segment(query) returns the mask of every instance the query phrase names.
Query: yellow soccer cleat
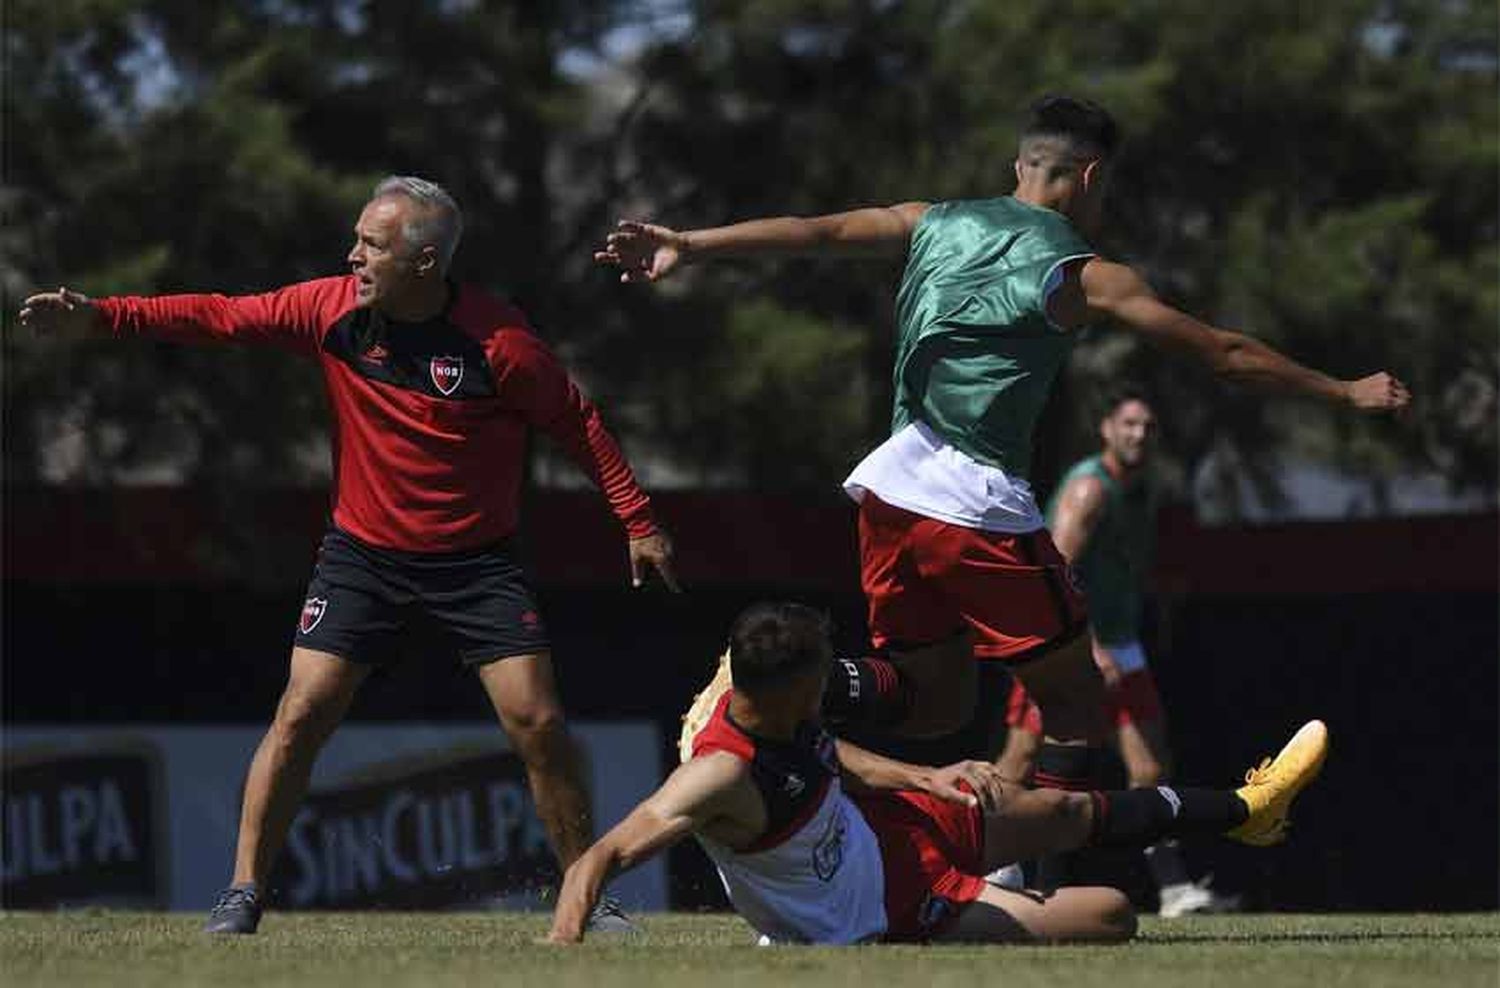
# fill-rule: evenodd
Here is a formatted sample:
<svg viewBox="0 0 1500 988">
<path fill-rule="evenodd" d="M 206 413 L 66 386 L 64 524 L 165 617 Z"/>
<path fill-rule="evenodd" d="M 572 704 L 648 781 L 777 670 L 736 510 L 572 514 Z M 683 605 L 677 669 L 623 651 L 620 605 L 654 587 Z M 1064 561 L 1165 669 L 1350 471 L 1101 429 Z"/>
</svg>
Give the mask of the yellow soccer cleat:
<svg viewBox="0 0 1500 988">
<path fill-rule="evenodd" d="M 1311 720 L 1297 731 L 1274 759 L 1267 759 L 1246 774 L 1246 784 L 1235 792 L 1249 807 L 1249 818 L 1243 823 L 1226 833 L 1227 837 L 1252 846 L 1271 846 L 1285 839 L 1291 805 L 1297 794 L 1317 776 L 1326 758 L 1329 744 L 1327 727 L 1321 720 Z"/>
<path fill-rule="evenodd" d="M 679 735 L 678 748 L 680 761 L 685 763 L 691 759 L 693 754 L 693 743 L 698 734 L 707 726 L 720 699 L 732 686 L 729 651 L 725 650 L 719 660 L 715 674 L 705 688 L 696 695 L 688 710 L 682 718 L 682 727 Z"/>
</svg>

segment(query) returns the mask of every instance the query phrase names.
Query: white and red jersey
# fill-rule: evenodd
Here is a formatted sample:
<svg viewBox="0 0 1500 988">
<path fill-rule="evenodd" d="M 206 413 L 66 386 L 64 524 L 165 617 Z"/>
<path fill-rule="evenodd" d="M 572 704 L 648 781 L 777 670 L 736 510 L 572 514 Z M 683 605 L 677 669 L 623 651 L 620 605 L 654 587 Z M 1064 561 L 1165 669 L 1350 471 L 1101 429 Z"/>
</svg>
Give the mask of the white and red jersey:
<svg viewBox="0 0 1500 988">
<path fill-rule="evenodd" d="M 735 724 L 728 712 L 731 690 L 722 697 L 709 722 L 692 743 L 694 757 L 723 750 L 746 762 L 767 809 L 767 824 L 763 835 L 746 848 L 731 849 L 699 834 L 698 840 L 715 864 L 735 910 L 772 942 L 847 944 L 877 940 L 886 931 L 885 884 L 880 848 L 872 830 L 841 788 L 838 761 L 832 738 L 817 725 L 807 724 L 790 743 L 756 737 Z"/>
</svg>

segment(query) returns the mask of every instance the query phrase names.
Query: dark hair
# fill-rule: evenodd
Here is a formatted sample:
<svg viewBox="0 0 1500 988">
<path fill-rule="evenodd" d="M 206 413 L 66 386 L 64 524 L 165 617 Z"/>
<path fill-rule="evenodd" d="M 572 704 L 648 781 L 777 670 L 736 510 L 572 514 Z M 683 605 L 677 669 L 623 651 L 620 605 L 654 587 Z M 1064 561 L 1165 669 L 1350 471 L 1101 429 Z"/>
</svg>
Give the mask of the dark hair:
<svg viewBox="0 0 1500 988">
<path fill-rule="evenodd" d="M 1123 382 L 1113 385 L 1102 394 L 1097 420 L 1100 421 L 1111 416 L 1123 405 L 1129 402 L 1136 401 L 1151 407 L 1153 403 L 1144 388 L 1133 382 Z"/>
<path fill-rule="evenodd" d="M 1081 98 L 1062 95 L 1050 94 L 1040 98 L 1030 106 L 1026 123 L 1021 132 L 1022 144 L 1030 140 L 1048 138 L 1066 140 L 1075 154 L 1105 158 L 1112 155 L 1118 146 L 1120 138 L 1118 125 L 1108 111 L 1095 102 Z"/>
<path fill-rule="evenodd" d="M 831 657 L 830 622 L 825 615 L 809 607 L 794 603 L 760 603 L 747 608 L 735 621 L 730 636 L 731 675 L 736 688 L 743 688 L 749 691 L 781 684 L 794 677 L 821 667 Z"/>
</svg>

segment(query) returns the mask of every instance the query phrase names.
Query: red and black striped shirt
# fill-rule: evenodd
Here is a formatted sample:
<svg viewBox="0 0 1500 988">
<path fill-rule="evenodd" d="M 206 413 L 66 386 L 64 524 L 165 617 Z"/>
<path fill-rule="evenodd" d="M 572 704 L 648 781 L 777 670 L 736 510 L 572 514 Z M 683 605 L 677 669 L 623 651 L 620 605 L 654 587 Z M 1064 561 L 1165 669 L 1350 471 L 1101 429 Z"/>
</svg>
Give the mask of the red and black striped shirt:
<svg viewBox="0 0 1500 988">
<path fill-rule="evenodd" d="M 655 532 L 649 503 L 598 413 L 516 307 L 474 286 L 454 286 L 446 310 L 424 323 L 400 323 L 355 304 L 355 277 L 341 276 L 294 284 L 265 294 L 232 297 L 214 294 L 104 298 L 97 302 L 113 334 L 182 342 L 227 341 L 277 345 L 320 361 L 334 416 L 332 524 L 371 545 L 413 552 L 448 552 L 480 547 L 504 539 L 516 529 L 527 428 L 538 428 L 554 439 L 595 481 L 632 539 Z"/>
</svg>

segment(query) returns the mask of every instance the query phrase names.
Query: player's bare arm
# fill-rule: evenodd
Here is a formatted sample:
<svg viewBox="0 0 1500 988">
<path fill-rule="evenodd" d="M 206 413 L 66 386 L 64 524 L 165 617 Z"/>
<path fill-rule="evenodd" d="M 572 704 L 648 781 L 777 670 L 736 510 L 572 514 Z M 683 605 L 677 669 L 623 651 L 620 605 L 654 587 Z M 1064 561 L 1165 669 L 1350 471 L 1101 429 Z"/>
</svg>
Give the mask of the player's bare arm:
<svg viewBox="0 0 1500 988">
<path fill-rule="evenodd" d="M 851 791 L 897 791 L 902 790 L 924 792 L 945 800 L 967 806 L 983 805 L 986 809 L 998 805 L 1001 787 L 1001 780 L 994 766 L 987 762 L 968 760 L 938 768 L 908 764 L 871 752 L 845 740 L 837 739 L 836 744 L 845 786 Z M 969 785 L 969 792 L 959 788 L 960 782 Z"/>
<path fill-rule="evenodd" d="M 752 840 L 764 822 L 764 809 L 748 778 L 748 768 L 742 760 L 721 751 L 692 759 L 677 768 L 656 791 L 599 840 L 567 869 L 560 889 L 549 941 L 564 944 L 581 942 L 590 912 L 598 901 L 603 888 L 610 878 L 643 862 L 699 830 L 730 843 Z"/>
<path fill-rule="evenodd" d="M 103 334 L 106 328 L 103 317 L 90 297 L 61 286 L 57 291 L 34 294 L 25 299 L 18 315 L 18 323 L 38 335 L 57 336 L 90 336 Z"/>
<path fill-rule="evenodd" d="M 1273 348 L 1245 334 L 1213 327 L 1159 300 L 1145 280 L 1130 267 L 1096 258 L 1070 269 L 1056 298 L 1055 320 L 1068 329 L 1102 317 L 1112 319 L 1156 345 L 1192 356 L 1223 378 L 1264 390 L 1305 395 L 1367 411 L 1393 410 L 1406 406 L 1411 398 L 1403 382 L 1384 371 L 1354 380 L 1340 380 L 1291 360 Z"/>
<path fill-rule="evenodd" d="M 1053 522 L 1050 528 L 1055 546 L 1070 563 L 1076 561 L 1083 552 L 1106 507 L 1107 493 L 1101 480 L 1094 476 L 1077 476 L 1067 484 L 1059 497 Z"/>
<path fill-rule="evenodd" d="M 929 205 L 923 202 L 909 202 L 889 206 L 871 207 L 812 217 L 782 217 L 751 220 L 721 227 L 684 231 L 636 221 L 621 221 L 594 255 L 595 261 L 620 267 L 622 282 L 658 281 L 685 263 L 717 258 L 763 255 L 795 256 L 800 255 L 902 256 L 911 234 Z"/>
</svg>

